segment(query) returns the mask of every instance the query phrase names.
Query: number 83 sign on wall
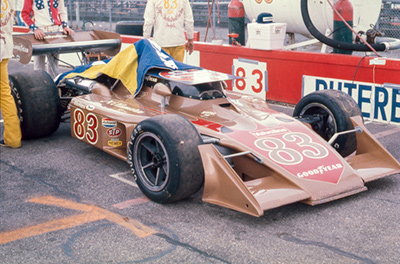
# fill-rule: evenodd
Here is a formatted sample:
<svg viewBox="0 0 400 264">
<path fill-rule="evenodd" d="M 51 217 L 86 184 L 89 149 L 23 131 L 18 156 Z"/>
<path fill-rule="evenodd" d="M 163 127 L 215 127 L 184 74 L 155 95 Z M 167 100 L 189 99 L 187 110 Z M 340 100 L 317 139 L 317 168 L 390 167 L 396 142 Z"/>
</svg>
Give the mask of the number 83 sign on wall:
<svg viewBox="0 0 400 264">
<path fill-rule="evenodd" d="M 233 82 L 233 86 L 232 90 L 235 91 L 256 96 L 265 100 L 266 98 L 267 84 L 268 80 L 267 76 L 267 64 L 264 62 L 260 62 L 252 60 L 238 58 L 233 60 L 233 74 L 239 77 L 243 77 L 243 79 L 237 79 Z"/>
</svg>

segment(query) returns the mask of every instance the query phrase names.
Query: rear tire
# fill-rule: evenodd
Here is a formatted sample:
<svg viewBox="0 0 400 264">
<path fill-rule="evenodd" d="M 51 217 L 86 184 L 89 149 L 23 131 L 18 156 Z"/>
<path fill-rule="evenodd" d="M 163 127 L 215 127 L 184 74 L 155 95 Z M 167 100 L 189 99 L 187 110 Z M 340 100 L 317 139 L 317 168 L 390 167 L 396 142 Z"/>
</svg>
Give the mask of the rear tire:
<svg viewBox="0 0 400 264">
<path fill-rule="evenodd" d="M 16 103 L 17 109 L 21 124 L 22 139 L 30 139 L 47 136 L 55 132 L 59 126 L 61 118 L 61 111 L 60 102 L 57 89 L 50 75 L 43 71 L 35 71 L 31 72 L 22 72 L 8 75 L 13 96 Z"/>
<path fill-rule="evenodd" d="M 320 116 L 322 121 L 314 124 L 312 129 L 327 141 L 332 137 L 335 133 L 355 129 L 350 117 L 357 116 L 362 116 L 361 110 L 351 96 L 339 90 L 320 90 L 312 93 L 302 98 L 296 106 L 292 115 L 295 117 Z M 338 137 L 332 145 L 344 158 L 354 152 L 357 148 L 356 133 L 349 133 Z"/>
<path fill-rule="evenodd" d="M 150 118 L 143 121 L 138 124 L 133 131 L 131 137 L 128 147 L 128 156 L 127 160 L 131 167 L 136 181 L 139 187 L 146 196 L 153 201 L 159 203 L 168 203 L 187 198 L 198 191 L 201 187 L 204 181 L 204 174 L 203 167 L 198 147 L 202 143 L 202 139 L 193 124 L 187 119 L 178 115 L 165 115 Z"/>
<path fill-rule="evenodd" d="M 144 22 L 142 21 L 118 21 L 116 25 L 116 32 L 120 34 L 131 35 L 139 36 L 143 36 L 143 28 Z"/>
</svg>

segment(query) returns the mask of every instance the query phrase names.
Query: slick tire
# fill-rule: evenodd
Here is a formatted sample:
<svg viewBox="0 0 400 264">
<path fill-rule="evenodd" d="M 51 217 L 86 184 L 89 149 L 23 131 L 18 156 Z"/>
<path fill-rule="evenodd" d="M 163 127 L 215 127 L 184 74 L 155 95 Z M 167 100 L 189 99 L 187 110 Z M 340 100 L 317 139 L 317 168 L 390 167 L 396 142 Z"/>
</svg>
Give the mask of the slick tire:
<svg viewBox="0 0 400 264">
<path fill-rule="evenodd" d="M 296 106 L 293 113 L 293 117 L 320 116 L 322 121 L 317 124 L 313 124 L 313 130 L 326 140 L 328 141 L 335 133 L 344 131 L 354 129 L 353 123 L 352 123 L 350 118 L 354 116 L 362 116 L 361 110 L 351 96 L 341 91 L 335 90 L 320 90 L 312 93 L 302 98 Z M 338 137 L 332 146 L 344 157 L 348 156 L 357 149 L 356 133 L 349 133 Z"/>
<path fill-rule="evenodd" d="M 118 21 L 116 25 L 116 32 L 120 34 L 131 35 L 139 36 L 143 36 L 143 28 L 144 22 L 142 21 Z"/>
<path fill-rule="evenodd" d="M 179 115 L 172 115 L 172 114 L 149 118 L 139 123 L 132 132 L 127 152 L 127 160 L 132 169 L 134 177 L 139 187 L 146 196 L 153 201 L 159 203 L 169 203 L 184 199 L 196 193 L 201 187 L 204 181 L 204 171 L 198 147 L 202 142 L 201 136 L 191 122 L 187 119 Z"/>
<path fill-rule="evenodd" d="M 11 91 L 15 101 L 20 120 L 22 136 L 23 139 L 32 139 L 47 136 L 55 132 L 59 126 L 61 118 L 61 111 L 60 102 L 57 89 L 50 75 L 43 71 L 27 72 L 11 74 L 9 76 Z"/>
</svg>

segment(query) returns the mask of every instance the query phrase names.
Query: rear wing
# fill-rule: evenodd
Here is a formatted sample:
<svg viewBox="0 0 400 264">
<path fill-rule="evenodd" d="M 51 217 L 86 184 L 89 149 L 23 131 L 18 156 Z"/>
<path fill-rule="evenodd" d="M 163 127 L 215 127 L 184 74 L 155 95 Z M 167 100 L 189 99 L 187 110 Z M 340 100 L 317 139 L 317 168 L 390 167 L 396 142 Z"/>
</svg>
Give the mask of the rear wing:
<svg viewBox="0 0 400 264">
<path fill-rule="evenodd" d="M 58 32 L 46 33 L 46 36 L 44 40 L 37 40 L 32 33 L 28 34 L 14 35 L 13 38 L 14 41 L 13 54 L 21 63 L 26 64 L 31 61 L 32 56 L 56 53 L 86 52 L 101 51 L 110 56 L 116 55 L 119 51 L 121 47 L 121 38 L 118 33 L 96 30 L 91 31 L 78 31 L 72 36 L 63 34 L 62 32 Z"/>
</svg>

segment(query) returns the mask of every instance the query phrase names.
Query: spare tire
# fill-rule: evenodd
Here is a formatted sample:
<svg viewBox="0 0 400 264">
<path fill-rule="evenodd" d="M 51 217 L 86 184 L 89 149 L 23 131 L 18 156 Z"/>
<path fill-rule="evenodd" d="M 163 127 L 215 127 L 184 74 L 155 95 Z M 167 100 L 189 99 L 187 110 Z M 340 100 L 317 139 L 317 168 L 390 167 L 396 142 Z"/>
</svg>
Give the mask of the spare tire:
<svg viewBox="0 0 400 264">
<path fill-rule="evenodd" d="M 144 21 L 118 21 L 116 25 L 116 32 L 120 34 L 131 35 L 139 36 L 143 36 L 143 29 Z"/>
</svg>

